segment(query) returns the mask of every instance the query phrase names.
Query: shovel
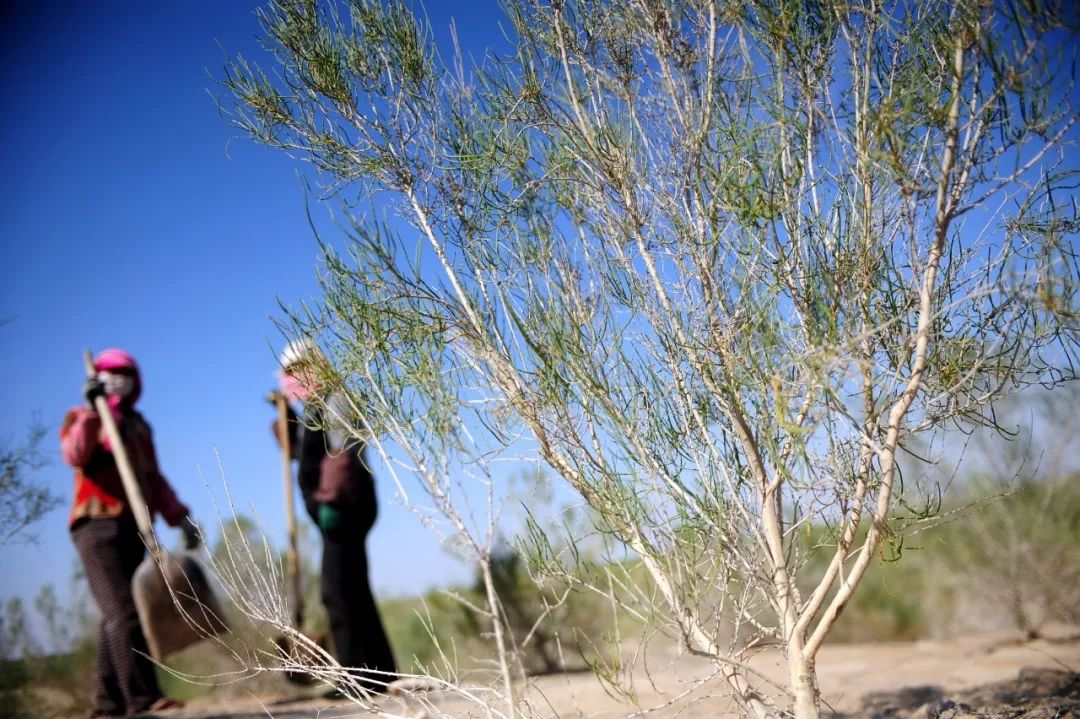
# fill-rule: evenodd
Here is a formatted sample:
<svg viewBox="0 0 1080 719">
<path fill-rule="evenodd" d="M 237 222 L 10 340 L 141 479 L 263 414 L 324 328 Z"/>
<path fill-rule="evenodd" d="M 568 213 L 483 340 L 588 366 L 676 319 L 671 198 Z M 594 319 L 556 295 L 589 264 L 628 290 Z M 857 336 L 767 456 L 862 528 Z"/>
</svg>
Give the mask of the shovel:
<svg viewBox="0 0 1080 719">
<path fill-rule="evenodd" d="M 292 446 L 288 429 L 288 405 L 286 397 L 278 391 L 271 391 L 266 398 L 274 404 L 277 411 L 277 425 L 282 456 L 282 468 L 286 518 L 286 529 L 289 543 L 286 558 L 286 564 L 294 602 L 293 627 L 297 632 L 302 632 L 304 613 L 304 598 L 300 570 L 298 536 L 294 500 L 292 469 Z M 294 662 L 303 663 L 303 657 L 310 654 L 310 650 L 299 649 L 289 635 L 279 635 L 274 641 L 282 655 Z M 294 684 L 309 685 L 315 681 L 313 676 L 306 672 L 289 670 L 284 672 L 286 679 Z M 308 638 L 322 648 L 326 649 L 326 637 L 322 635 Z"/>
<path fill-rule="evenodd" d="M 221 607 L 211 589 L 205 573 L 194 557 L 188 553 L 174 554 L 162 549 L 153 530 L 151 517 L 119 432 L 105 397 L 99 395 L 95 400 L 95 407 L 109 441 L 128 501 L 134 514 L 139 533 L 150 554 L 137 568 L 132 578 L 132 592 L 139 618 L 152 659 L 159 660 L 202 639 L 223 633 L 228 629 Z M 87 350 L 84 355 L 88 377 L 96 376 L 91 352 Z"/>
</svg>

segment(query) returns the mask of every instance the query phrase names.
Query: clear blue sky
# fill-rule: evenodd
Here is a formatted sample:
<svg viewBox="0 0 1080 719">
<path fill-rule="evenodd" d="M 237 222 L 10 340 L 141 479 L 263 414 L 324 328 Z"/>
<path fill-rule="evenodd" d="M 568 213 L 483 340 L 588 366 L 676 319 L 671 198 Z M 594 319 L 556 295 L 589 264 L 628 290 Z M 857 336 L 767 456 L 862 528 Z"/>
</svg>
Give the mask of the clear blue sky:
<svg viewBox="0 0 1080 719">
<path fill-rule="evenodd" d="M 82 348 L 125 347 L 139 359 L 146 387 L 139 407 L 154 426 L 161 468 L 198 519 L 214 519 L 212 504 L 199 473 L 221 494 L 216 448 L 240 510 L 257 512 L 270 539 L 284 541 L 280 462 L 269 429 L 273 409 L 262 399 L 274 384 L 275 352 L 282 343 L 271 322 L 279 298 L 288 303 L 315 296 L 317 248 L 307 223 L 297 165 L 275 151 L 239 139 L 220 117 L 211 97 L 226 51 L 257 55 L 255 1 L 245 0 L 147 3 L 65 3 L 20 1 L 0 8 L 1 130 L 6 151 L 0 173 L 0 321 L 0 377 L 5 378 L 0 439 L 19 442 L 35 415 L 49 428 L 44 449 L 51 463 L 34 476 L 66 502 L 37 525 L 38 544 L 0 547 L 0 598 L 33 595 L 44 582 L 66 587 L 76 558 L 66 530 L 72 475 L 58 455 L 57 430 L 65 409 L 81 402 Z M 468 575 L 405 510 L 393 503 L 394 489 L 385 471 L 378 476 L 382 514 L 368 542 L 373 584 L 382 595 L 409 594 Z M 427 12 L 435 28 L 445 30 L 455 16 L 464 48 L 481 49 L 489 38 L 500 40 L 496 3 L 430 3 Z M 165 531 L 166 542 L 176 543 L 176 532 Z"/>
</svg>

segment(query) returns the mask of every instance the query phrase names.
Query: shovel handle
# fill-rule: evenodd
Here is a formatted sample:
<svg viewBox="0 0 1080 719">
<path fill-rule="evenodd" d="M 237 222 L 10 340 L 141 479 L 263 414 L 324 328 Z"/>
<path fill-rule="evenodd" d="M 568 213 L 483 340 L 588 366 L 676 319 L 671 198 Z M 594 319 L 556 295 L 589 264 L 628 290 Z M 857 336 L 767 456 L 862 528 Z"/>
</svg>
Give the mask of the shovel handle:
<svg viewBox="0 0 1080 719">
<path fill-rule="evenodd" d="M 153 530 L 151 516 L 144 500 L 140 486 L 129 459 L 127 452 L 105 396 L 97 396 L 94 401 L 94 407 L 101 421 L 107 437 L 111 445 L 113 455 L 118 469 L 128 502 L 132 509 L 142 539 L 152 554 L 156 557 L 159 551 L 159 546 Z M 93 362 L 93 356 L 90 350 L 84 350 L 84 360 L 88 378 L 95 377 L 97 372 Z"/>
<path fill-rule="evenodd" d="M 286 527 L 288 540 L 287 563 L 295 604 L 294 621 L 296 630 L 302 628 L 304 609 L 299 563 L 298 538 L 292 479 L 292 449 L 288 424 L 289 420 L 287 399 L 281 392 L 275 392 L 272 396 L 277 412 L 277 426 L 282 454 L 282 467 L 286 515 Z"/>
</svg>

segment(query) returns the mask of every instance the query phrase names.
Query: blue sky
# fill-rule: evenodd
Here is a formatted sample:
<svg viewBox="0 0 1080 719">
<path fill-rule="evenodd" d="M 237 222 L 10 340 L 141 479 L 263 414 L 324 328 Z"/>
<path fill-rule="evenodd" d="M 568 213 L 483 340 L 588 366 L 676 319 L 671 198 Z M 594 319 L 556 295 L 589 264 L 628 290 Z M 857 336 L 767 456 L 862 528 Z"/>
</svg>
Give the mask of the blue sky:
<svg viewBox="0 0 1080 719">
<path fill-rule="evenodd" d="M 279 298 L 288 303 L 315 296 L 316 245 L 306 219 L 298 165 L 277 152 L 241 139 L 219 116 L 212 98 L 226 51 L 257 55 L 255 1 L 96 3 L 17 2 L 0 10 L 2 133 L 7 151 L 0 175 L 0 374 L 6 378 L 0 439 L 20 442 L 35 415 L 49 429 L 43 448 L 50 463 L 34 477 L 65 500 L 36 527 L 37 544 L 0 547 L 0 598 L 33 595 L 44 582 L 66 587 L 76 558 L 66 530 L 72 473 L 59 457 L 56 436 L 64 410 L 80 402 L 82 348 L 125 347 L 139 359 L 146 387 L 139 407 L 154 427 L 161 467 L 197 518 L 212 520 L 215 513 L 202 477 L 221 495 L 217 451 L 240 511 L 257 514 L 271 540 L 284 540 L 280 462 L 269 429 L 273 409 L 262 398 L 274 386 L 275 354 L 282 342 L 269 318 L 277 314 Z M 382 513 L 368 543 L 373 585 L 383 596 L 413 593 L 469 575 L 407 511 L 393 503 L 394 489 L 385 471 L 378 474 Z M 429 3 L 432 26 L 445 31 L 454 15 L 464 47 L 482 48 L 485 36 L 499 38 L 497 6 Z M 178 542 L 177 532 L 164 532 L 166 543 Z"/>
</svg>

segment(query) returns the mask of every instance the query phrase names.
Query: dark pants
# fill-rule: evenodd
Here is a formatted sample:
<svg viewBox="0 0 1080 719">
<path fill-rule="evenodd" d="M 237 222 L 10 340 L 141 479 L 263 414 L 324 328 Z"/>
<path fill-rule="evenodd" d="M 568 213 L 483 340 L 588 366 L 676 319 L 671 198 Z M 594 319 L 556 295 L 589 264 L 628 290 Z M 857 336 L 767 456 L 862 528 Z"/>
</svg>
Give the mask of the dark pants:
<svg viewBox="0 0 1080 719">
<path fill-rule="evenodd" d="M 321 585 L 322 598 L 330 620 L 330 631 L 337 660 L 344 667 L 375 670 L 379 672 L 396 672 L 396 665 L 370 588 L 365 543 L 367 531 L 360 531 L 354 527 L 323 532 L 323 551 Z M 371 672 L 364 686 L 379 691 L 394 677 Z M 357 677 L 365 676 L 364 671 L 358 671 Z"/>
<path fill-rule="evenodd" d="M 97 671 L 94 709 L 101 713 L 120 716 L 145 710 L 157 699 L 162 696 L 152 662 L 143 655 L 149 652 L 138 617 L 132 593 L 131 579 L 146 551 L 132 517 L 82 519 L 72 528 L 71 535 L 83 563 L 90 589 L 102 616 L 97 647 Z"/>
</svg>

